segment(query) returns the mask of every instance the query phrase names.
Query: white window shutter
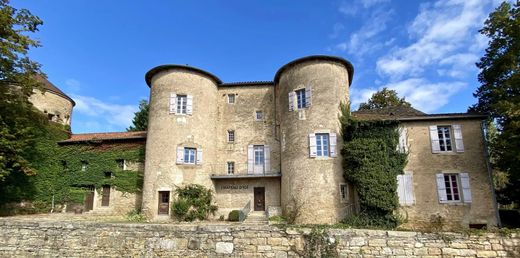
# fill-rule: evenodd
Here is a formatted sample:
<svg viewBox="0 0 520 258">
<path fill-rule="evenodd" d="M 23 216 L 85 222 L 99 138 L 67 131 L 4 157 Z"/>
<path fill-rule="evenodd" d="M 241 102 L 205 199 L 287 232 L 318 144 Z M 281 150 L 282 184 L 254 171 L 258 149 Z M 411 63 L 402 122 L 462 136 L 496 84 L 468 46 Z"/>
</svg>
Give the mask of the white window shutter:
<svg viewBox="0 0 520 258">
<path fill-rule="evenodd" d="M 316 137 L 314 133 L 310 133 L 312 134 L 309 134 L 309 153 L 310 157 L 315 157 L 317 156 L 317 152 Z"/>
<path fill-rule="evenodd" d="M 248 174 L 253 174 L 254 170 L 254 146 L 252 145 L 248 145 Z"/>
<path fill-rule="evenodd" d="M 412 174 L 410 173 L 408 173 L 403 175 L 404 181 L 405 202 L 407 205 L 411 205 L 415 204 L 415 199 L 413 185 Z"/>
<path fill-rule="evenodd" d="M 270 164 L 270 147 L 269 145 L 265 145 L 264 148 L 264 171 L 265 173 L 269 173 L 271 171 Z"/>
<path fill-rule="evenodd" d="M 440 153 L 440 147 L 438 135 L 437 126 L 433 125 L 434 126 L 429 126 L 430 136 L 432 149 L 432 153 Z"/>
<path fill-rule="evenodd" d="M 405 194 L 404 179 L 404 175 L 397 175 L 397 195 L 398 193 L 399 202 L 401 205 L 405 205 L 406 203 Z"/>
<path fill-rule="evenodd" d="M 184 147 L 177 147 L 177 158 L 176 162 L 177 164 L 181 164 L 184 163 Z"/>
<path fill-rule="evenodd" d="M 464 152 L 464 148 L 462 136 L 461 125 L 454 125 L 452 126 L 454 133 L 454 135 L 456 152 Z"/>
<path fill-rule="evenodd" d="M 187 95 L 186 112 L 186 114 L 191 115 L 193 112 L 193 96 L 191 95 Z"/>
<path fill-rule="evenodd" d="M 196 164 L 202 164 L 203 160 L 203 154 L 202 149 L 197 149 L 196 160 Z"/>
<path fill-rule="evenodd" d="M 470 203 L 472 202 L 472 198 L 470 186 L 470 182 L 469 184 L 470 179 L 468 173 L 460 173 L 460 177 L 462 189 L 463 199 L 464 203 Z"/>
<path fill-rule="evenodd" d="M 170 93 L 169 111 L 171 114 L 175 114 L 176 112 L 177 107 L 176 106 L 177 102 L 177 98 L 176 94 L 172 92 L 173 93 Z"/>
<path fill-rule="evenodd" d="M 399 152 L 404 153 L 408 152 L 407 132 L 407 128 L 405 127 L 399 127 L 398 132 L 399 130 L 399 144 L 398 148 Z"/>
<path fill-rule="evenodd" d="M 444 174 L 440 173 L 436 175 L 437 188 L 439 201 L 441 203 L 446 203 L 447 201 L 446 189 L 444 179 Z"/>
<path fill-rule="evenodd" d="M 306 103 L 306 107 L 310 107 L 311 105 L 312 98 L 311 97 L 311 87 L 309 84 L 305 89 Z"/>
<path fill-rule="evenodd" d="M 289 105 L 289 111 L 293 111 L 294 109 L 294 105 L 295 93 L 293 90 L 291 93 L 290 91 L 288 95 Z"/>
<path fill-rule="evenodd" d="M 336 133 L 330 133 L 329 136 L 330 152 L 330 156 L 333 157 L 337 157 L 337 152 L 336 148 L 337 142 L 337 137 Z"/>
</svg>

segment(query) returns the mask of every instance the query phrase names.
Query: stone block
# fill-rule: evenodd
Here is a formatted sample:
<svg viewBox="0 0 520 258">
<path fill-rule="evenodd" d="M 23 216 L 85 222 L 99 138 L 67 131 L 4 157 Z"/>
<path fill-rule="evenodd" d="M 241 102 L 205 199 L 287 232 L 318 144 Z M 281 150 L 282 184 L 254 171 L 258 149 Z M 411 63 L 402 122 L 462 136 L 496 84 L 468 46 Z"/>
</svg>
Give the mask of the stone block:
<svg viewBox="0 0 520 258">
<path fill-rule="evenodd" d="M 268 238 L 268 244 L 273 245 L 282 245 L 282 238 L 278 238 L 274 237 L 275 238 Z"/>
<path fill-rule="evenodd" d="M 229 242 L 217 242 L 216 245 L 216 250 L 215 248 L 216 253 L 223 254 L 229 254 L 233 253 L 234 248 L 234 244 Z"/>
<path fill-rule="evenodd" d="M 193 250 L 198 250 L 200 247 L 200 242 L 199 240 L 194 238 L 190 238 L 188 242 L 188 249 Z"/>
<path fill-rule="evenodd" d="M 270 251 L 272 250 L 271 246 L 267 245 L 258 245 L 257 247 L 257 251 L 260 252 Z"/>
<path fill-rule="evenodd" d="M 491 251 L 483 250 L 485 251 L 479 250 L 477 252 L 477 257 L 497 257 L 497 252 L 495 251 Z"/>
<path fill-rule="evenodd" d="M 446 247 L 441 249 L 442 250 L 442 254 L 443 256 L 446 255 L 455 256 L 460 254 L 460 251 L 458 249 L 452 248 L 448 248 Z"/>
<path fill-rule="evenodd" d="M 368 241 L 368 245 L 371 246 L 382 247 L 386 246 L 386 239 L 371 239 Z"/>
<path fill-rule="evenodd" d="M 363 246 L 367 244 L 367 242 L 365 238 L 366 237 L 354 237 L 352 238 L 351 238 L 349 242 L 348 241 L 350 247 L 351 246 Z"/>
</svg>

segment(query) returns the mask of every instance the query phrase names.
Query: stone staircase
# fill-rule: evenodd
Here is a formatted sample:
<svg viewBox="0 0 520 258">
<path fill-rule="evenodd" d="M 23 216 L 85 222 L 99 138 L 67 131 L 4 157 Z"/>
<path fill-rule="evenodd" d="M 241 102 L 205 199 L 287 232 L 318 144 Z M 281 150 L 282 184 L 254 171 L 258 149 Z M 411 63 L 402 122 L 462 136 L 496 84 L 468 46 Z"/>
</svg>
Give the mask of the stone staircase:
<svg viewBox="0 0 520 258">
<path fill-rule="evenodd" d="M 265 211 L 251 211 L 243 222 L 243 224 L 250 225 L 268 225 L 268 219 Z"/>
</svg>

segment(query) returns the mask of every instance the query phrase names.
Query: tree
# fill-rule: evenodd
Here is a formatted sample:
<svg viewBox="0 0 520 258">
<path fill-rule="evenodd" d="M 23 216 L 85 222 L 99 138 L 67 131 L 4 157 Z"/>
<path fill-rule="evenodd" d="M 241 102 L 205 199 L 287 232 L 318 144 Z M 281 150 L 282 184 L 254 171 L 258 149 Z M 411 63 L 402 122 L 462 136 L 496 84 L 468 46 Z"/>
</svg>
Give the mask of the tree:
<svg viewBox="0 0 520 258">
<path fill-rule="evenodd" d="M 398 106 L 409 107 L 412 105 L 403 98 L 399 98 L 395 90 L 391 90 L 385 87 L 381 90 L 373 94 L 371 98 L 369 99 L 367 103 L 361 103 L 358 110 L 365 110 L 382 108 L 389 107 L 394 107 Z"/>
<path fill-rule="evenodd" d="M 489 43 L 484 55 L 476 65 L 481 70 L 478 76 L 478 80 L 481 84 L 474 95 L 478 100 L 477 104 L 470 107 L 470 111 L 484 112 L 490 114 L 491 122 L 495 122 L 498 131 L 490 142 L 491 160 L 495 170 L 501 170 L 508 175 L 509 181 L 504 189 L 499 192 L 501 203 L 513 202 L 520 203 L 520 83 L 520 5 L 518 0 L 512 7 L 509 2 L 504 2 L 493 12 L 489 16 L 480 32 L 490 39 Z"/>
<path fill-rule="evenodd" d="M 39 42 L 30 38 L 27 34 L 36 32 L 42 21 L 25 9 L 18 10 L 10 6 L 7 0 L 0 0 L 0 183 L 12 173 L 30 174 L 34 172 L 31 168 L 29 159 L 34 141 L 35 125 L 42 121 L 41 116 L 35 112 L 28 98 L 33 93 L 33 88 L 40 86 L 35 79 L 35 75 L 40 74 L 40 64 L 29 59 L 28 50 L 32 47 L 39 47 Z"/>
<path fill-rule="evenodd" d="M 148 121 L 149 105 L 147 101 L 145 100 L 141 100 L 139 104 L 139 111 L 135 112 L 135 115 L 133 119 L 132 124 L 128 129 L 127 127 L 127 131 L 131 132 L 132 131 L 146 131 L 147 129 Z"/>
</svg>

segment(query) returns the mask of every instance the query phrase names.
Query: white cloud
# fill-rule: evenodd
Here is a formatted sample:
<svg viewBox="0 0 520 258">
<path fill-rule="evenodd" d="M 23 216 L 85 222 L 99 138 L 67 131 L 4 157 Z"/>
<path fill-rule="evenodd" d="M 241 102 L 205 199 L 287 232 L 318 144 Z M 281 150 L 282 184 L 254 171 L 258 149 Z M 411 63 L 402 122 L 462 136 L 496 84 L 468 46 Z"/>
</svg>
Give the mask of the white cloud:
<svg viewBox="0 0 520 258">
<path fill-rule="evenodd" d="M 437 66 L 442 60 L 448 60 L 461 53 L 463 57 L 475 56 L 476 52 L 481 50 L 482 41 L 478 36 L 478 30 L 487 16 L 485 5 L 489 2 L 484 2 L 480 0 L 440 0 L 432 4 L 422 4 L 419 13 L 408 28 L 408 34 L 413 41 L 410 45 L 396 49 L 381 58 L 377 61 L 377 69 L 380 74 L 389 76 L 393 79 L 399 79 L 405 76 L 419 77 L 428 68 L 432 66 Z M 464 71 L 456 71 L 453 75 L 459 76 Z M 453 65 L 448 69 L 457 69 L 458 67 Z M 446 62 L 439 65 L 447 65 L 451 63 Z M 473 49 L 468 49 L 468 46 L 474 46 Z"/>
<path fill-rule="evenodd" d="M 368 22 L 363 25 L 360 29 L 350 35 L 349 36 L 347 41 L 336 44 L 335 48 L 341 51 L 345 51 L 351 55 L 354 55 L 359 58 L 363 56 L 372 51 L 379 49 L 385 45 L 385 43 L 392 44 L 391 40 L 383 43 L 377 40 L 377 36 L 381 34 L 387 27 L 387 23 L 389 22 L 394 11 L 392 9 L 388 10 L 384 10 L 380 8 L 373 12 L 371 14 L 369 18 L 367 18 Z"/>
<path fill-rule="evenodd" d="M 396 90 L 399 96 L 405 97 L 406 100 L 412 104 L 412 106 L 424 112 L 431 112 L 441 108 L 449 102 L 449 98 L 456 93 L 467 86 L 467 84 L 462 82 L 444 82 L 432 83 L 424 79 L 418 78 L 412 78 L 401 81 L 387 84 L 380 88 L 386 87 L 390 89 Z"/>
<path fill-rule="evenodd" d="M 333 31 L 329 36 L 329 38 L 333 39 L 337 38 L 340 34 L 341 31 L 345 28 L 343 24 L 339 23 L 335 23 L 333 27 Z"/>
<path fill-rule="evenodd" d="M 130 125 L 135 113 L 138 109 L 137 105 L 123 105 L 110 103 L 88 96 L 74 95 L 73 93 L 72 97 L 76 103 L 74 111 L 79 113 L 87 117 L 90 117 L 94 120 L 88 122 L 82 121 L 81 123 L 88 125 L 89 122 L 97 129 L 99 124 L 104 124 L 108 126 L 107 128 L 125 128 Z M 72 122 L 76 124 L 76 121 Z"/>
<path fill-rule="evenodd" d="M 78 80 L 70 78 L 66 80 L 65 83 L 66 86 L 68 91 L 73 92 L 79 91 L 81 88 L 81 84 Z"/>
<path fill-rule="evenodd" d="M 364 88 L 360 89 L 354 87 L 350 89 L 350 102 L 352 110 L 356 110 L 359 105 L 360 104 L 369 100 L 371 97 L 377 90 L 377 89 Z"/>
<path fill-rule="evenodd" d="M 364 8 L 369 8 L 375 5 L 377 5 L 383 3 L 389 2 L 391 0 L 361 0 L 361 2 Z"/>
</svg>

